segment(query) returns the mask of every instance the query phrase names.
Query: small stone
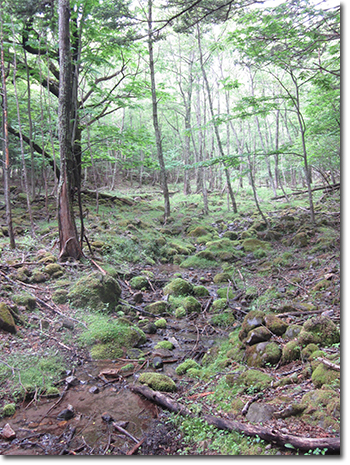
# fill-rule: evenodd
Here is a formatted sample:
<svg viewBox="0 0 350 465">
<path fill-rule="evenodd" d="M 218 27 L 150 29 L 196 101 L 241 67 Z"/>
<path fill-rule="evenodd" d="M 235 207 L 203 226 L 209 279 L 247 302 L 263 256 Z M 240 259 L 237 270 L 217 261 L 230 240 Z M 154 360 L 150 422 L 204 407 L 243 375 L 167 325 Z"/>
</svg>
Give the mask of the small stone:
<svg viewBox="0 0 350 465">
<path fill-rule="evenodd" d="M 66 328 L 70 330 L 73 330 L 74 329 L 74 325 L 72 321 L 68 319 L 64 319 L 62 323 L 62 328 Z"/>
<path fill-rule="evenodd" d="M 153 359 L 152 363 L 154 367 L 154 368 L 159 369 L 163 367 L 163 361 L 161 357 L 157 357 L 157 356 Z"/>
<path fill-rule="evenodd" d="M 138 292 L 136 293 L 135 293 L 133 297 L 134 301 L 134 302 L 138 304 L 143 302 L 143 296 L 142 292 Z"/>
<path fill-rule="evenodd" d="M 98 387 L 96 386 L 92 386 L 89 390 L 90 393 L 93 394 L 98 394 L 100 391 Z"/>
<path fill-rule="evenodd" d="M 80 384 L 80 382 L 78 378 L 72 375 L 70 376 L 69 376 L 65 379 L 66 383 L 70 385 L 71 386 L 75 386 L 79 384 Z"/>
<path fill-rule="evenodd" d="M 57 419 L 58 421 L 62 421 L 62 420 L 66 421 L 69 420 L 74 417 L 74 409 L 72 405 L 68 404 L 67 408 L 63 410 L 58 414 Z"/>
<path fill-rule="evenodd" d="M 14 430 L 12 428 L 9 423 L 7 423 L 2 430 L 1 434 L 2 438 L 9 440 L 12 440 L 16 438 L 16 434 Z"/>
<path fill-rule="evenodd" d="M 106 423 L 110 423 L 115 420 L 114 419 L 109 413 L 105 412 L 106 413 L 103 413 L 101 417 L 103 421 L 108 422 Z"/>
</svg>

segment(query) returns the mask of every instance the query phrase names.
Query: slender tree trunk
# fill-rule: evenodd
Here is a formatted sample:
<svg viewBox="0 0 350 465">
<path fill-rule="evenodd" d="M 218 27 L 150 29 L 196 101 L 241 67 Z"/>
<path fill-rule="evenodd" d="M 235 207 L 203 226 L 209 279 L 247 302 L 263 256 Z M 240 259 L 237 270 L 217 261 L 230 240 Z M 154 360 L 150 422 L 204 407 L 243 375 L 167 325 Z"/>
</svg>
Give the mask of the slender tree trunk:
<svg viewBox="0 0 350 465">
<path fill-rule="evenodd" d="M 298 121 L 300 129 L 302 146 L 304 163 L 305 179 L 307 187 L 310 209 L 310 218 L 312 223 L 315 223 L 315 217 L 313 201 L 311 186 L 311 180 L 309 167 L 307 157 L 307 153 L 305 135 L 305 125 L 302 116 L 300 108 L 300 102 L 299 87 L 295 78 L 293 74 L 291 74 L 292 79 L 295 86 L 296 93 L 296 97 L 294 102 L 296 109 Z"/>
<path fill-rule="evenodd" d="M 197 37 L 201 68 L 204 81 L 208 97 L 208 102 L 211 116 L 214 121 L 215 116 L 210 88 L 205 69 L 201 44 L 200 31 L 198 24 L 197 25 Z M 229 171 L 223 162 L 224 166 L 224 169 L 226 180 L 227 185 L 231 200 L 234 213 L 237 213 L 237 207 L 234 195 L 231 184 L 230 179 Z M 219 133 L 218 126 L 214 124 L 214 129 L 217 141 L 219 152 L 221 157 L 224 158 L 224 153 Z"/>
<path fill-rule="evenodd" d="M 2 111 L 3 133 L 3 150 L 4 158 L 3 162 L 4 176 L 4 196 L 6 211 L 6 220 L 11 249 L 15 249 L 16 247 L 12 221 L 12 216 L 10 194 L 9 176 L 10 168 L 10 163 L 8 137 L 8 110 L 7 99 L 6 78 L 4 58 L 3 28 L 3 21 L 1 13 L 2 3 L 0 0 L 0 56 L 2 95 Z"/>
<path fill-rule="evenodd" d="M 24 55 L 24 61 L 26 70 L 27 86 L 27 103 L 28 119 L 29 129 L 28 127 L 29 134 L 28 132 L 30 150 L 31 158 L 31 169 L 30 174 L 31 182 L 32 198 L 35 199 L 35 162 L 34 158 L 33 135 L 33 126 L 31 114 L 31 90 L 30 81 L 29 68 L 27 62 L 27 56 L 26 51 L 27 50 L 23 49 Z M 23 139 L 23 133 L 22 135 L 22 141 Z M 56 180 L 56 176 L 55 177 Z"/>
<path fill-rule="evenodd" d="M 154 63 L 153 46 L 152 15 L 152 0 L 148 0 L 148 39 L 149 59 L 149 63 L 151 82 L 152 103 L 153 117 L 153 124 L 155 132 L 157 154 L 160 167 L 160 171 L 164 200 L 164 216 L 166 220 L 170 215 L 170 204 L 167 180 L 167 173 L 166 173 L 162 147 L 162 143 L 158 118 L 158 105 L 156 91 L 155 72 Z"/>
<path fill-rule="evenodd" d="M 60 249 L 60 257 L 65 256 L 69 256 L 78 259 L 82 256 L 82 251 L 78 239 L 70 191 L 73 186 L 71 185 L 73 164 L 72 160 L 71 131 L 71 88 L 72 84 L 71 79 L 70 31 L 69 27 L 70 21 L 70 4 L 69 0 L 59 0 L 59 54 L 60 66 L 59 99 L 58 118 L 59 138 L 60 154 L 61 174 L 58 192 L 58 218 Z"/>
<path fill-rule="evenodd" d="M 13 63 L 13 82 L 16 105 L 18 124 L 18 128 L 20 135 L 20 145 L 22 161 L 23 173 L 23 177 L 26 196 L 27 206 L 30 221 L 31 229 L 31 235 L 34 239 L 35 235 L 35 230 L 30 199 L 30 195 L 28 181 L 27 170 L 25 160 L 24 147 L 23 143 L 22 128 L 19 103 L 17 87 L 16 79 L 17 77 L 17 57 L 15 43 L 13 45 L 14 54 Z M 15 37 L 13 22 L 11 21 L 13 37 Z"/>
</svg>

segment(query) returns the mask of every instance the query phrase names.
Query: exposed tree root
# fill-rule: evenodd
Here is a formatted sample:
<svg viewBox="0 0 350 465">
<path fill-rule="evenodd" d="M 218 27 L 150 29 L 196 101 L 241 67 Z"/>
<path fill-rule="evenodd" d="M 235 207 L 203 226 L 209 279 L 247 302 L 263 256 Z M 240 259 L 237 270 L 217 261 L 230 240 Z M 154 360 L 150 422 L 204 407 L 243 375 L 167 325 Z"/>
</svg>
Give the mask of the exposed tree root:
<svg viewBox="0 0 350 465">
<path fill-rule="evenodd" d="M 335 437 L 325 438 L 308 438 L 282 433 L 273 429 L 264 428 L 264 427 L 225 419 L 211 415 L 203 414 L 201 418 L 206 421 L 209 425 L 213 425 L 219 429 L 238 432 L 248 436 L 258 436 L 265 441 L 272 442 L 284 448 L 287 444 L 295 449 L 306 451 L 317 449 L 326 449 L 331 452 L 340 454 L 340 438 Z M 181 415 L 194 417 L 195 415 L 186 407 L 158 391 L 155 391 L 144 385 L 136 385 L 131 387 L 132 391 L 140 394 L 164 408 Z"/>
</svg>

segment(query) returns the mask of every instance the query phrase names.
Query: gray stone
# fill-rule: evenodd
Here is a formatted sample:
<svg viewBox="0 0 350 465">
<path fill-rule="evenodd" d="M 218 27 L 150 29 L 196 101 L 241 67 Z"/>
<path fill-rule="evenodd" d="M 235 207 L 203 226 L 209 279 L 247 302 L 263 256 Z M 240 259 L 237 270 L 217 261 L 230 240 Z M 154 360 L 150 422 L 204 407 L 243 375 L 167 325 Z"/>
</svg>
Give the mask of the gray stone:
<svg viewBox="0 0 350 465">
<path fill-rule="evenodd" d="M 273 406 L 271 405 L 260 403 L 256 403 L 251 404 L 248 410 L 248 412 L 246 416 L 247 420 L 253 422 L 257 423 L 264 422 L 270 420 L 273 416 L 275 410 Z"/>
</svg>

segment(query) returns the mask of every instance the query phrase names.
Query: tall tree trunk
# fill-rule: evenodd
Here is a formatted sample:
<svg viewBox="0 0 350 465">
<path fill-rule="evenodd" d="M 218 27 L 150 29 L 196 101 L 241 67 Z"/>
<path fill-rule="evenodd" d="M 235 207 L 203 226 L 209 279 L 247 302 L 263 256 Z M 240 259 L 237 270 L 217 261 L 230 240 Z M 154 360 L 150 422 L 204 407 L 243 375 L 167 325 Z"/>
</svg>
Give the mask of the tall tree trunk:
<svg viewBox="0 0 350 465">
<path fill-rule="evenodd" d="M 4 175 L 4 196 L 6 211 L 6 220 L 10 242 L 10 247 L 14 250 L 16 246 L 13 228 L 12 219 L 9 179 L 10 163 L 8 140 L 8 110 L 7 99 L 6 78 L 4 58 L 3 28 L 3 19 L 1 13 L 2 5 L 0 0 L 0 58 L 2 94 L 2 111 L 3 133 L 3 147 L 4 159 L 3 163 Z"/>
<path fill-rule="evenodd" d="M 197 23 L 197 39 L 200 59 L 200 63 L 203 77 L 208 97 L 208 102 L 211 116 L 214 121 L 215 116 L 210 88 L 205 69 L 201 44 L 200 29 Z M 235 199 L 230 180 L 229 170 L 223 162 L 227 186 L 231 200 L 234 213 L 237 213 L 237 207 Z M 221 157 L 224 158 L 224 153 L 219 133 L 218 126 L 214 123 L 214 129 L 218 146 L 219 152 Z"/>
<path fill-rule="evenodd" d="M 19 103 L 18 95 L 16 77 L 17 79 L 17 60 L 16 47 L 14 42 L 13 47 L 14 52 L 13 65 L 13 82 L 16 105 L 18 123 L 18 127 L 20 135 L 20 145 L 22 161 L 23 173 L 23 177 L 26 196 L 27 206 L 30 221 L 31 229 L 31 235 L 34 239 L 35 235 L 35 231 L 33 219 L 28 181 L 27 170 L 25 160 L 24 147 L 23 143 L 22 128 Z M 11 22 L 13 37 L 15 37 L 13 22 Z"/>
<path fill-rule="evenodd" d="M 158 119 L 158 105 L 156 92 L 155 73 L 154 63 L 153 46 L 152 13 L 152 0 L 148 0 L 148 39 L 149 59 L 149 63 L 151 82 L 152 103 L 153 119 L 153 124 L 155 132 L 157 154 L 160 167 L 160 171 L 164 200 L 164 216 L 166 220 L 170 215 L 170 204 L 166 169 L 165 171 L 165 166 L 163 154 L 161 137 Z"/>
<path fill-rule="evenodd" d="M 65 256 L 69 256 L 78 259 L 82 256 L 82 251 L 78 239 L 72 203 L 72 197 L 70 192 L 73 187 L 71 182 L 73 175 L 73 156 L 71 142 L 71 102 L 72 88 L 71 75 L 70 32 L 69 26 L 70 24 L 70 4 L 69 0 L 59 0 L 59 54 L 60 70 L 59 93 L 58 122 L 60 154 L 61 174 L 58 192 L 58 218 L 60 249 L 60 257 Z"/>
</svg>

